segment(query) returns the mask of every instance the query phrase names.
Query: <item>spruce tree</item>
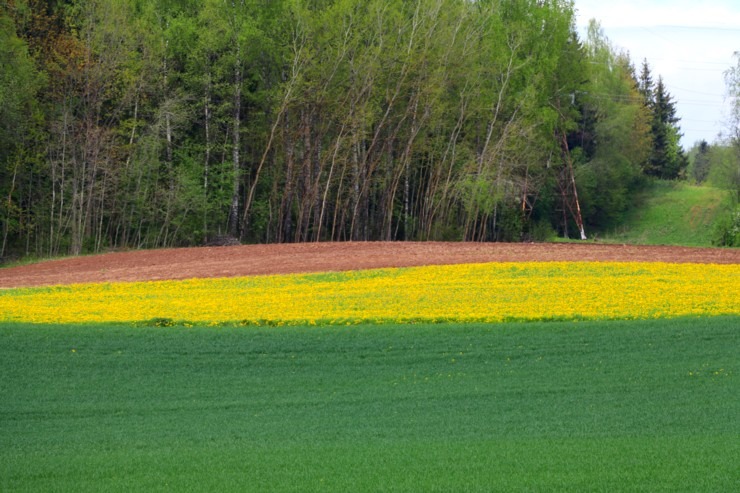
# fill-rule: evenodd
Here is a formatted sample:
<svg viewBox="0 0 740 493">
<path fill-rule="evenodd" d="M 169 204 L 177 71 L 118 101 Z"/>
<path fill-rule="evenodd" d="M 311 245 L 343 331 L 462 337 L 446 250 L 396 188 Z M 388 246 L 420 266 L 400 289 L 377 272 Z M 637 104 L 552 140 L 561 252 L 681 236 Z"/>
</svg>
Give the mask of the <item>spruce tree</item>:
<svg viewBox="0 0 740 493">
<path fill-rule="evenodd" d="M 638 81 L 638 89 L 644 98 L 645 104 L 649 106 L 653 104 L 654 81 L 653 81 L 649 65 L 646 58 L 644 59 Z"/>
<path fill-rule="evenodd" d="M 695 181 L 699 184 L 703 183 L 709 175 L 711 166 L 710 155 L 710 147 L 706 140 L 701 140 L 695 147 L 695 154 L 693 162 L 692 173 L 691 173 Z"/>
<path fill-rule="evenodd" d="M 644 172 L 649 176 L 653 176 L 663 179 L 675 179 L 681 177 L 689 163 L 680 145 L 680 129 L 678 125 L 679 119 L 676 115 L 675 102 L 665 86 L 662 77 L 659 77 L 655 89 L 652 94 L 652 101 L 651 105 L 653 116 L 652 125 L 653 147 Z"/>
</svg>

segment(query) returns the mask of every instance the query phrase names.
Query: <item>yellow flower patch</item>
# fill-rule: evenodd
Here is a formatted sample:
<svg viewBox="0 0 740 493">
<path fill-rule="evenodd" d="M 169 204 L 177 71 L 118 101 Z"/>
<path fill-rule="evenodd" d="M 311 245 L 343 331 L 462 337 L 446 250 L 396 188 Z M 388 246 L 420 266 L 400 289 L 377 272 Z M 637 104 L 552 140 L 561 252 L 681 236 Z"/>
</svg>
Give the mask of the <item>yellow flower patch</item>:
<svg viewBox="0 0 740 493">
<path fill-rule="evenodd" d="M 510 320 L 637 319 L 700 315 L 740 314 L 740 265 L 720 265 L 652 263 L 532 262 L 528 263 L 492 263 L 372 270 L 336 273 L 125 283 L 86 284 L 0 291 L 0 320 L 46 323 L 102 322 L 135 322 L 158 318 L 192 322 L 290 325 L 305 324 L 354 324 L 364 322 L 498 322 Z"/>
</svg>

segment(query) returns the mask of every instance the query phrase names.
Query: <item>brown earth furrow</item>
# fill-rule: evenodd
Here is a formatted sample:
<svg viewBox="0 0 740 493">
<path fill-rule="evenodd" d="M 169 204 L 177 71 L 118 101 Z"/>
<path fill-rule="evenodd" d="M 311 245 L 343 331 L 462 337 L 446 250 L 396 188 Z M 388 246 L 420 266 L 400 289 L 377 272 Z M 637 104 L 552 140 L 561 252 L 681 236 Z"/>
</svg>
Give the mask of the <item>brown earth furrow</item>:
<svg viewBox="0 0 740 493">
<path fill-rule="evenodd" d="M 355 270 L 375 268 L 470 263 L 534 261 L 615 261 L 740 264 L 740 249 L 728 249 L 600 244 L 546 243 L 525 244 L 521 243 L 373 242 L 346 242 L 187 248 L 128 251 L 46 261 L 33 264 L 0 269 L 0 288 L 5 288 L 78 283 L 226 277 L 273 274 Z"/>
</svg>

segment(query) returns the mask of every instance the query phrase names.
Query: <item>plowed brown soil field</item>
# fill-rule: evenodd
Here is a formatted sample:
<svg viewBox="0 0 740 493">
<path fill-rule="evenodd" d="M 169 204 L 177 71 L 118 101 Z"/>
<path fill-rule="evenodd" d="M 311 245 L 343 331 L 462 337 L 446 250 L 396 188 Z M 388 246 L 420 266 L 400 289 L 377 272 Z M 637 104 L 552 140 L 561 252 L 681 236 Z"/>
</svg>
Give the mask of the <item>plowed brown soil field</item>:
<svg viewBox="0 0 740 493">
<path fill-rule="evenodd" d="M 0 288 L 96 282 L 180 279 L 351 270 L 376 268 L 468 263 L 534 261 L 651 261 L 685 263 L 709 263 L 732 264 L 740 263 L 740 249 L 715 249 L 661 246 L 642 246 L 603 244 L 539 243 L 535 244 L 507 243 L 382 242 L 348 242 L 344 243 L 319 243 L 186 248 L 130 251 L 60 259 L 0 269 Z"/>
</svg>

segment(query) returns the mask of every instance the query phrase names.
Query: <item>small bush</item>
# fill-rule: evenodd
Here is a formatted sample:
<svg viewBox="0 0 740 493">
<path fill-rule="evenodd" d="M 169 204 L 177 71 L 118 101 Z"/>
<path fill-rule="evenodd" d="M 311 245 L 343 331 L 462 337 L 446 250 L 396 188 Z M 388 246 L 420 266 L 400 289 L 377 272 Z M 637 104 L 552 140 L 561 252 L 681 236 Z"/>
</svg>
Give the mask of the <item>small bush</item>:
<svg viewBox="0 0 740 493">
<path fill-rule="evenodd" d="M 145 326 L 160 327 L 172 327 L 176 325 L 176 322 L 170 318 L 159 317 L 148 320 L 144 323 Z"/>
<path fill-rule="evenodd" d="M 733 211 L 720 217 L 715 224 L 712 243 L 717 246 L 740 247 L 740 206 L 736 206 Z"/>
<path fill-rule="evenodd" d="M 557 234 L 548 220 L 542 219 L 532 223 L 529 227 L 529 231 L 524 238 L 525 241 L 542 242 L 550 241 L 557 236 Z"/>
</svg>

